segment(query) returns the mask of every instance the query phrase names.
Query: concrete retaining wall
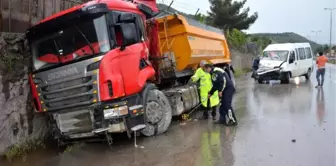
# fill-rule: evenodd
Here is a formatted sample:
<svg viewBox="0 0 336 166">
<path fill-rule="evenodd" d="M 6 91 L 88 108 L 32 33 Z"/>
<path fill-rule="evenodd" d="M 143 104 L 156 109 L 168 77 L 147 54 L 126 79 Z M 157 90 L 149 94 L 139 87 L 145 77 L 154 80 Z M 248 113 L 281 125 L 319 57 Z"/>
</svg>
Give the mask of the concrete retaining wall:
<svg viewBox="0 0 336 166">
<path fill-rule="evenodd" d="M 18 34 L 0 33 L 0 154 L 2 154 L 8 147 L 26 140 L 27 139 L 31 139 L 44 138 L 47 131 L 46 118 L 42 115 L 37 115 L 33 113 L 30 98 L 30 91 L 28 83 L 29 56 L 24 48 L 24 40 L 22 34 Z"/>
<path fill-rule="evenodd" d="M 248 69 L 252 68 L 252 65 L 253 55 L 249 53 L 242 53 L 236 50 L 231 50 L 232 62 L 233 67 L 237 69 L 241 69 L 250 68 Z"/>
</svg>

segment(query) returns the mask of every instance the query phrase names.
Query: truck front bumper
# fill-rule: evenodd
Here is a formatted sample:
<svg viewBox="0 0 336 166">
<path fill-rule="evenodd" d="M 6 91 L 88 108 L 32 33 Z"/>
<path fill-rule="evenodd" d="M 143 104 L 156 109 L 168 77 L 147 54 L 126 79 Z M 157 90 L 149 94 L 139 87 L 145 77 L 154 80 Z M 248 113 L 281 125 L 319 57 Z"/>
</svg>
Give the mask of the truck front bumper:
<svg viewBox="0 0 336 166">
<path fill-rule="evenodd" d="M 53 126 L 54 136 L 56 138 L 70 139 L 74 139 L 100 136 L 107 133 L 119 133 L 126 132 L 130 133 L 134 127 L 145 124 L 144 110 L 142 105 L 129 106 L 128 107 L 126 103 L 120 103 L 107 104 L 102 104 L 90 109 L 82 109 L 74 110 L 66 112 L 56 112 L 52 114 L 53 119 L 55 123 Z"/>
<path fill-rule="evenodd" d="M 261 81 L 278 80 L 283 80 L 286 76 L 286 74 L 287 72 L 280 71 L 280 69 L 276 70 L 273 70 L 261 72 L 257 72 L 255 76 L 255 79 Z"/>
</svg>

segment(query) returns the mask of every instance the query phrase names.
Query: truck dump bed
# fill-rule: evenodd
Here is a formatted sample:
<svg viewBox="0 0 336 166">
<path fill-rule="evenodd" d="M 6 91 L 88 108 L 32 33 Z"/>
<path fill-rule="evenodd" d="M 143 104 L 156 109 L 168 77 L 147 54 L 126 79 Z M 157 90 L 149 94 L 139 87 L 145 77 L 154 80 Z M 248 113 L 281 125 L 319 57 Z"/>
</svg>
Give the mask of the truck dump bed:
<svg viewBox="0 0 336 166">
<path fill-rule="evenodd" d="M 207 60 L 215 64 L 219 64 L 226 63 L 230 62 L 230 54 L 228 46 L 224 35 L 222 31 L 216 28 L 202 24 L 192 19 L 187 18 L 181 15 L 172 14 L 157 18 L 159 25 L 159 35 L 160 49 L 161 55 L 167 56 L 175 60 L 175 66 L 177 71 L 181 71 L 185 69 L 197 66 L 201 60 Z"/>
</svg>

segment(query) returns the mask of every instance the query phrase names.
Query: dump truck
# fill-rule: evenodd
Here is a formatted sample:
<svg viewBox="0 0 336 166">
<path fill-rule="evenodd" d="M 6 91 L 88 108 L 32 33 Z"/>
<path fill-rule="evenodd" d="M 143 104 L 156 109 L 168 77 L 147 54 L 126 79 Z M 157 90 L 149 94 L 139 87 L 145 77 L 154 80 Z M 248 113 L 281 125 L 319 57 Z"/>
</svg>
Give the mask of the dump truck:
<svg viewBox="0 0 336 166">
<path fill-rule="evenodd" d="M 26 33 L 32 58 L 32 72 L 29 77 L 34 108 L 35 112 L 47 114 L 49 118 L 50 129 L 53 137 L 61 144 L 68 141 L 81 140 L 107 140 L 111 145 L 114 133 L 126 133 L 130 138 L 133 131 L 139 130 L 143 135 L 148 136 L 164 133 L 169 128 L 173 116 L 178 116 L 191 110 L 200 103 L 197 86 L 187 84 L 201 60 L 206 60 L 217 66 L 232 69 L 228 46 L 222 31 L 178 14 L 166 14 L 158 10 L 155 0 L 96 0 L 62 11 L 44 19 L 28 29 Z"/>
</svg>

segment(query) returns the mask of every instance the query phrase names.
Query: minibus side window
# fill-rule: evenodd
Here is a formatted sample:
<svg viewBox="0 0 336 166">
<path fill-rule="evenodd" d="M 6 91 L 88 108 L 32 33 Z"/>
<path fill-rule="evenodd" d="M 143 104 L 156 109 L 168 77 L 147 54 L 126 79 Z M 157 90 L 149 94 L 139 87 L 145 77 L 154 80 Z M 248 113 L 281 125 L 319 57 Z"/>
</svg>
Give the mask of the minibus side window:
<svg viewBox="0 0 336 166">
<path fill-rule="evenodd" d="M 305 53 L 306 55 L 305 50 L 306 49 L 302 48 L 297 49 L 299 50 L 299 54 L 300 60 L 302 60 L 306 59 L 306 57 Z"/>
<path fill-rule="evenodd" d="M 299 60 L 299 52 L 297 48 L 295 49 L 296 59 L 297 60 Z"/>
<path fill-rule="evenodd" d="M 308 59 L 312 58 L 312 56 L 311 49 L 308 47 L 305 48 L 306 54 Z"/>
</svg>

